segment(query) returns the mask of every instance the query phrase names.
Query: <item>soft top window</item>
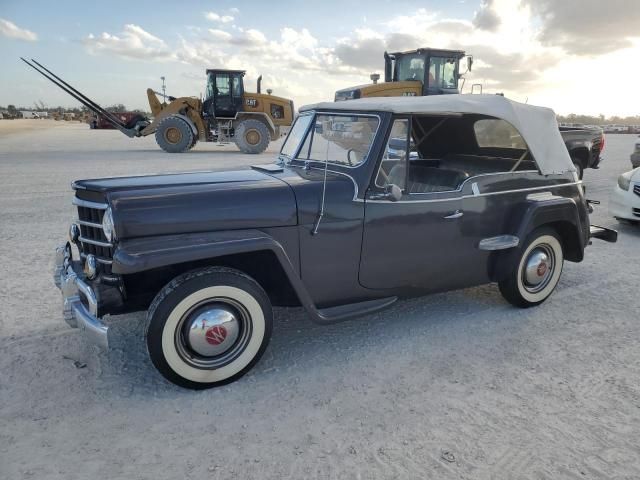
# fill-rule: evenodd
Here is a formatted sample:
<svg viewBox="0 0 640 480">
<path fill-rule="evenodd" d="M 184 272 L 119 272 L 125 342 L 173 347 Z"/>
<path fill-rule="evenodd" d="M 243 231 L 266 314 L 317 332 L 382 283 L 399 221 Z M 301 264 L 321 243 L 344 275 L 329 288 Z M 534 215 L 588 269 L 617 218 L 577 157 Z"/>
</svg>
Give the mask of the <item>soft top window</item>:
<svg viewBox="0 0 640 480">
<path fill-rule="evenodd" d="M 376 188 L 387 188 L 391 183 L 401 188 L 405 194 L 414 195 L 458 191 L 466 180 L 478 176 L 539 170 L 523 138 L 514 127 L 504 120 L 480 115 L 413 115 L 408 118 L 402 117 L 396 118 L 389 133 L 386 147 L 375 181 Z"/>
<path fill-rule="evenodd" d="M 526 149 L 526 143 L 518 131 L 509 123 L 501 119 L 483 119 L 474 122 L 474 129 L 478 145 L 483 148 L 487 147 L 506 148 Z"/>
</svg>

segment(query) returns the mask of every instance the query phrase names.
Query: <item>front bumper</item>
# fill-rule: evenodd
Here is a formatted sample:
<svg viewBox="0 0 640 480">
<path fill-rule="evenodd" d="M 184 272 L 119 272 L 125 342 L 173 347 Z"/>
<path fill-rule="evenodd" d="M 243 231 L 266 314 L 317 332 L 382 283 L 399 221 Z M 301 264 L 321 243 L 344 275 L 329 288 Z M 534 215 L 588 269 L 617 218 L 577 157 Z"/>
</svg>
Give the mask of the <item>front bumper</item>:
<svg viewBox="0 0 640 480">
<path fill-rule="evenodd" d="M 63 299 L 63 319 L 72 327 L 82 329 L 91 342 L 103 348 L 108 350 L 108 327 L 102 323 L 98 317 L 98 302 L 95 292 L 84 280 L 84 274 L 75 270 L 70 245 L 68 243 L 57 248 L 55 255 L 54 284 L 61 290 Z"/>
</svg>

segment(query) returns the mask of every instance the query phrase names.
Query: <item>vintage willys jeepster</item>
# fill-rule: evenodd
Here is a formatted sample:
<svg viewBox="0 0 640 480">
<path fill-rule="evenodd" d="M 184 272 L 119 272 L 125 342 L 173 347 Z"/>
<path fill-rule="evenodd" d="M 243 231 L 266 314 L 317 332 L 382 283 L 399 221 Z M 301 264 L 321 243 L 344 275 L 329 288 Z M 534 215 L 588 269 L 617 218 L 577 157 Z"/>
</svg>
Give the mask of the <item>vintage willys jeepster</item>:
<svg viewBox="0 0 640 480">
<path fill-rule="evenodd" d="M 516 103 L 498 95 L 452 95 L 411 98 L 378 98 L 319 104 L 303 108 L 274 162 L 244 170 L 84 180 L 73 182 L 78 218 L 69 228 L 69 241 L 57 249 L 55 279 L 63 292 L 65 320 L 72 326 L 82 328 L 95 343 L 108 347 L 108 326 L 100 319 L 105 315 L 147 309 L 146 344 L 152 362 L 169 381 L 190 388 L 206 388 L 234 381 L 249 370 L 263 354 L 272 333 L 272 305 L 302 305 L 314 322 L 329 323 L 379 310 L 404 297 L 496 282 L 505 299 L 519 308 L 537 305 L 549 297 L 559 281 L 564 261 L 580 262 L 592 237 L 615 241 L 617 232 L 589 225 L 589 205 L 558 130 L 554 113 L 549 109 Z"/>
</svg>

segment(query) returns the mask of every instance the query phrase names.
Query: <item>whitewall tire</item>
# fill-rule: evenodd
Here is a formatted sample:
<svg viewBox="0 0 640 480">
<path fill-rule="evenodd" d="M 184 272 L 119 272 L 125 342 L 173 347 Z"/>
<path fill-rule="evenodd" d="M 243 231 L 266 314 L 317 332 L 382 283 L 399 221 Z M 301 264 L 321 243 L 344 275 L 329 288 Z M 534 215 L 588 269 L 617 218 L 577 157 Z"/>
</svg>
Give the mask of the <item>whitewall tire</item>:
<svg viewBox="0 0 640 480">
<path fill-rule="evenodd" d="M 564 257 L 562 243 L 556 231 L 550 228 L 539 228 L 530 234 L 521 248 L 518 255 L 514 258 L 506 276 L 499 284 L 500 291 L 505 299 L 514 305 L 523 308 L 538 305 L 546 300 L 554 291 L 559 281 L 562 272 Z"/>
<path fill-rule="evenodd" d="M 257 282 L 241 272 L 229 268 L 213 267 L 182 274 L 162 289 L 149 308 L 146 339 L 149 355 L 154 365 L 169 381 L 184 387 L 196 389 L 208 388 L 228 383 L 237 379 L 249 371 L 262 355 L 268 344 L 272 329 L 272 312 L 269 298 Z"/>
</svg>

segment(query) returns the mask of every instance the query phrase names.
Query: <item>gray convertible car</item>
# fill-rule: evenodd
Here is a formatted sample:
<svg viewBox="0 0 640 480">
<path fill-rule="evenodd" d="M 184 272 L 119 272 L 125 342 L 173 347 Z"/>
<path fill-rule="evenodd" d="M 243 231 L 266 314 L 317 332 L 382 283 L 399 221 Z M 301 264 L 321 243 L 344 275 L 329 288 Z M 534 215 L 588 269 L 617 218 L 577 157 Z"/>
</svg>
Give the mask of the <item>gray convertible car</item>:
<svg viewBox="0 0 640 480">
<path fill-rule="evenodd" d="M 272 305 L 301 305 L 313 321 L 326 324 L 377 311 L 402 298 L 495 282 L 506 300 L 517 307 L 530 307 L 546 301 L 558 284 L 564 261 L 580 262 L 593 237 L 615 243 L 617 232 L 589 224 L 589 206 L 551 110 L 513 102 L 499 95 L 451 95 L 443 96 L 378 98 L 319 104 L 303 108 L 274 162 L 244 170 L 81 180 L 73 183 L 78 219 L 69 227 L 69 240 L 57 249 L 55 279 L 64 296 L 64 318 L 71 326 L 82 328 L 93 342 L 108 348 L 109 330 L 103 317 L 138 310 L 147 310 L 146 344 L 153 364 L 170 381 L 187 388 L 206 388 L 234 381 L 248 371 L 264 353 L 272 332 Z"/>
</svg>

